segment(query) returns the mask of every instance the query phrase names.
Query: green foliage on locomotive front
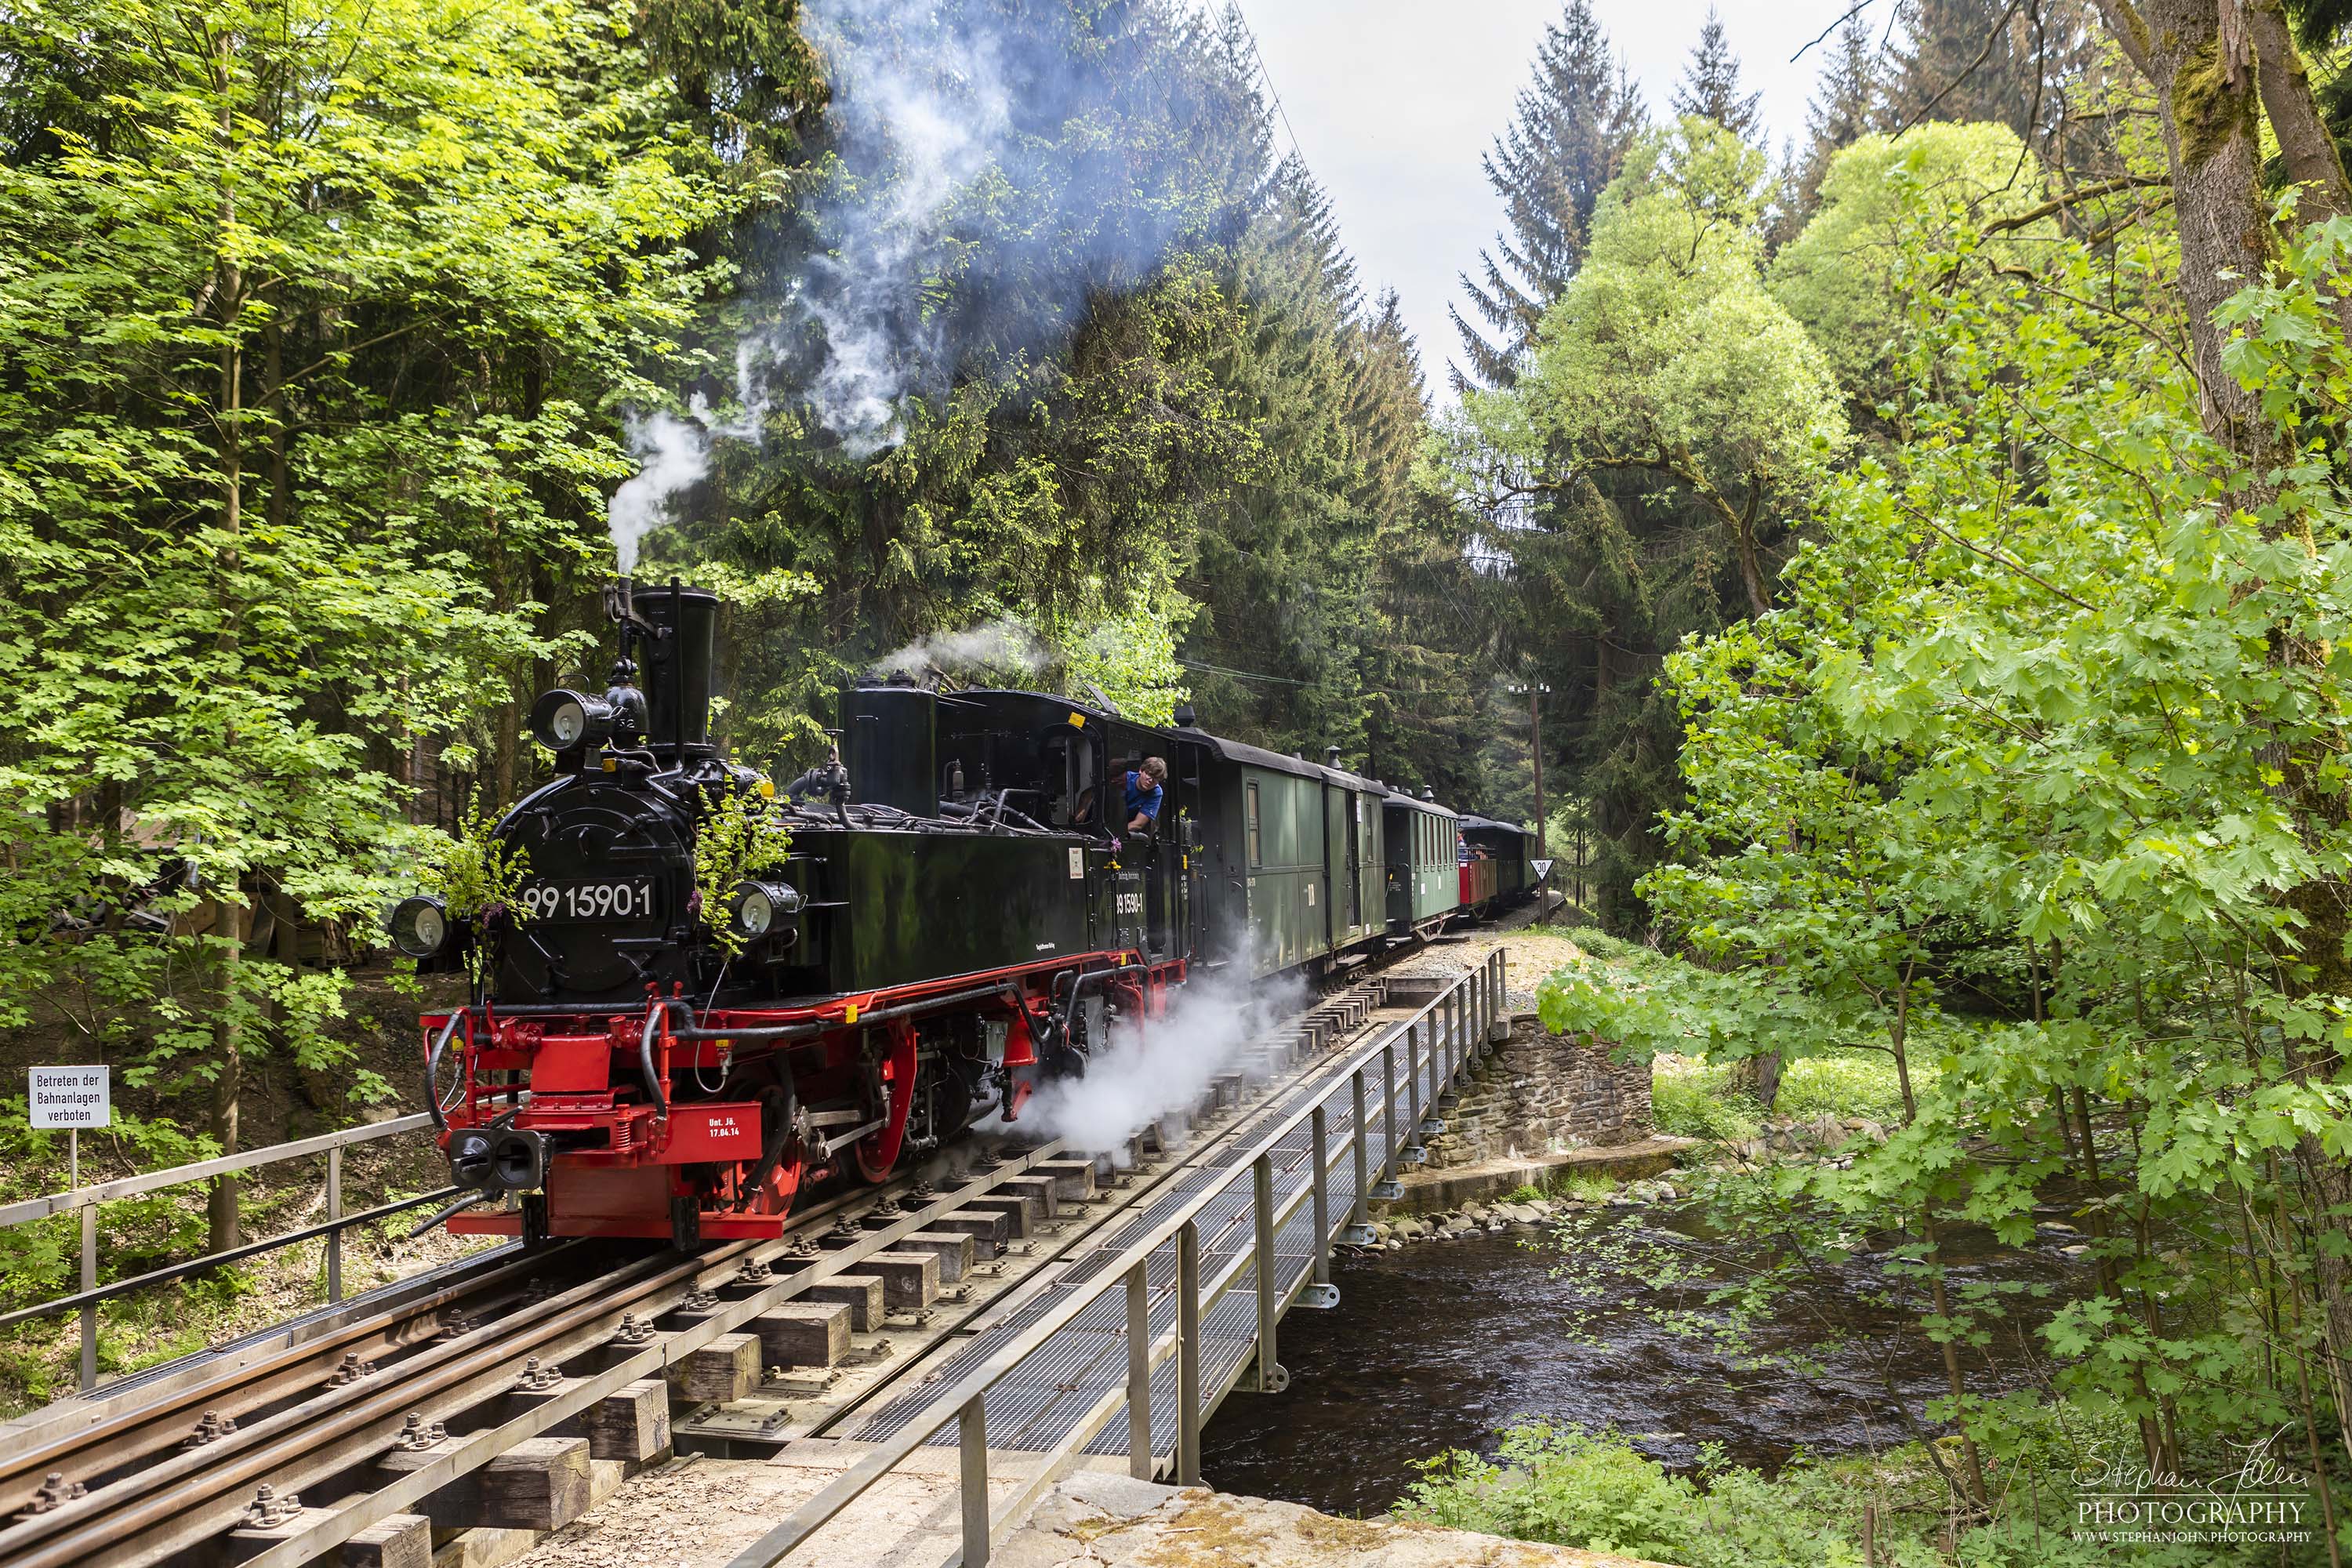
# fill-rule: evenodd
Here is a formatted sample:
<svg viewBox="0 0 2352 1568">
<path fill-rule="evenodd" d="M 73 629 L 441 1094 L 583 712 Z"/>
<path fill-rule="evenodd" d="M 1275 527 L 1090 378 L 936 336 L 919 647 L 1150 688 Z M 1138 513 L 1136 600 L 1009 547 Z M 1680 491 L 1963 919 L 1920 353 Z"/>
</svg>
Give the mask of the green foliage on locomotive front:
<svg viewBox="0 0 2352 1568">
<path fill-rule="evenodd" d="M 477 924 L 494 910 L 519 925 L 529 919 L 530 910 L 522 892 L 530 873 L 529 849 L 494 834 L 498 818 L 477 802 L 462 820 L 457 833 L 445 841 L 442 849 L 424 860 L 417 878 L 419 886 L 442 899 L 449 921 Z M 470 978 L 478 984 L 486 976 L 488 955 L 483 943 L 467 942 L 461 957 Z"/>
<path fill-rule="evenodd" d="M 740 789 L 706 803 L 695 833 L 695 879 L 699 900 L 699 922 L 707 938 L 730 960 L 740 956 L 750 938 L 728 917 L 730 896 L 739 884 L 783 865 L 790 856 L 793 835 L 777 818 L 763 792 Z"/>
</svg>

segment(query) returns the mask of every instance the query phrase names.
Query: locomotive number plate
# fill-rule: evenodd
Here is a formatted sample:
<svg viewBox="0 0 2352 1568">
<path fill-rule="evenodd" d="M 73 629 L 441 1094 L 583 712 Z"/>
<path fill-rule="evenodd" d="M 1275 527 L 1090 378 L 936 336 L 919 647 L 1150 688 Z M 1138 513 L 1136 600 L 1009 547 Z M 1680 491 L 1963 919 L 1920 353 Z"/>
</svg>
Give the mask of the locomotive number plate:
<svg viewBox="0 0 2352 1568">
<path fill-rule="evenodd" d="M 650 878 L 627 880 L 575 881 L 545 881 L 530 884 L 522 890 L 521 900 L 530 919 L 553 922 L 646 919 L 654 915 L 654 889 Z"/>
</svg>

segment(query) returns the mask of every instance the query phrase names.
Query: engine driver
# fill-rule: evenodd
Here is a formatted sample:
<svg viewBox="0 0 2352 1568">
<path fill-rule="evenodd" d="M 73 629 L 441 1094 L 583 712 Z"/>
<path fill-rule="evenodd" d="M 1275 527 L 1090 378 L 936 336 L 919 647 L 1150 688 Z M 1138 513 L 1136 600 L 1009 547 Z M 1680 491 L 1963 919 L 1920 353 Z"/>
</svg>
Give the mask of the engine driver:
<svg viewBox="0 0 2352 1568">
<path fill-rule="evenodd" d="M 1125 795 L 1125 816 L 1129 832 L 1148 833 L 1156 822 L 1164 797 L 1163 784 L 1167 774 L 1167 765 L 1161 758 L 1151 756 L 1143 759 L 1138 768 L 1127 772 L 1124 778 Z"/>
</svg>

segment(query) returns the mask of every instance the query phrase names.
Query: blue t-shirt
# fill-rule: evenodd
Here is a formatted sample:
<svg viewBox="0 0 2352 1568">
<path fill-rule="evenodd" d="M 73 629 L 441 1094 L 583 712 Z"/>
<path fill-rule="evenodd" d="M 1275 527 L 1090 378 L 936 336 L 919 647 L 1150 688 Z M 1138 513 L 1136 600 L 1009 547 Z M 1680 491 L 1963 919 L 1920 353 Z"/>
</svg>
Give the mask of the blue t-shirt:
<svg viewBox="0 0 2352 1568">
<path fill-rule="evenodd" d="M 1147 790 L 1138 787 L 1147 782 L 1139 771 L 1129 770 L 1125 776 L 1125 798 L 1126 809 L 1121 819 L 1122 824 L 1132 822 L 1139 814 L 1155 822 L 1162 802 L 1163 791 L 1160 785 L 1153 784 Z"/>
</svg>

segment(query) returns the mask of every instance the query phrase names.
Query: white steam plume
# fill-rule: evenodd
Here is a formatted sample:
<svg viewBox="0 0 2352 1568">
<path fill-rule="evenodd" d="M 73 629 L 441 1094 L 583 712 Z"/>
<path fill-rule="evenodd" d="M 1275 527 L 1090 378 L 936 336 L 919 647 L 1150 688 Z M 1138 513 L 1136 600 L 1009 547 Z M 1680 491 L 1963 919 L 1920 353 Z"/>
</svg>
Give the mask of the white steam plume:
<svg viewBox="0 0 2352 1568">
<path fill-rule="evenodd" d="M 845 172 L 824 215 L 829 253 L 810 259 L 806 285 L 794 290 L 796 311 L 822 329 L 824 358 L 808 392 L 817 419 L 841 438 L 847 456 L 860 459 L 898 438 L 898 405 L 939 356 L 939 326 L 922 310 L 923 276 L 944 212 L 1000 154 L 1011 123 L 1001 36 L 952 29 L 907 0 L 826 0 L 809 8 L 835 88 L 835 128 Z"/>
<path fill-rule="evenodd" d="M 644 538 L 667 521 L 670 500 L 707 476 L 712 442 L 721 437 L 757 441 L 768 410 L 768 394 L 754 377 L 754 345 L 740 344 L 735 357 L 739 413 L 730 417 L 717 414 L 699 393 L 691 397 L 687 418 L 660 411 L 625 418 L 625 446 L 642 462 L 638 472 L 616 489 L 608 506 L 608 527 L 623 576 L 635 573 Z"/>
<path fill-rule="evenodd" d="M 1045 668 L 1048 657 L 1034 632 L 1018 619 L 1002 618 L 966 630 L 931 634 L 909 643 L 879 659 L 872 668 L 875 674 L 919 676 L 931 668 L 952 670 L 978 668 L 1012 668 L 1034 675 Z"/>
<path fill-rule="evenodd" d="M 701 479 L 708 469 L 709 438 L 703 428 L 664 412 L 643 416 L 630 416 L 625 421 L 627 448 L 643 461 L 638 472 L 616 489 L 608 507 L 608 526 L 623 575 L 634 574 L 644 537 L 665 521 L 668 500 Z"/>
<path fill-rule="evenodd" d="M 643 538 L 666 521 L 675 500 L 707 474 L 715 438 L 757 438 L 772 403 L 807 407 L 810 426 L 830 433 L 845 458 L 858 461 L 902 438 L 907 401 L 947 390 L 959 332 L 976 330 L 996 353 L 1048 350 L 1097 288 L 1128 286 L 1153 272 L 1179 232 L 1199 218 L 1188 147 L 1139 141 L 1102 156 L 1101 130 L 1157 103 L 1123 68 L 1152 57 L 1152 37 L 1190 26 L 1148 11 L 1082 16 L 1053 0 L 940 5 L 929 0 L 810 0 L 803 25 L 826 59 L 828 178 L 805 212 L 814 243 L 786 264 L 782 289 L 737 346 L 739 419 L 719 420 L 698 400 L 688 417 L 655 413 L 628 421 L 628 448 L 645 466 L 613 496 L 609 525 L 623 572 L 634 570 Z"/>
<path fill-rule="evenodd" d="M 1083 1078 L 1056 1079 L 1042 1086 L 1021 1112 L 1016 1125 L 1039 1139 L 1058 1138 L 1085 1152 L 1124 1157 L 1128 1140 L 1164 1115 L 1197 1105 L 1217 1076 L 1230 1070 L 1247 1043 L 1264 1034 L 1275 1021 L 1304 1005 L 1306 987 L 1295 976 L 1265 982 L 1253 988 L 1247 981 L 1201 973 L 1174 992 L 1166 1017 L 1146 1021 L 1139 1037 L 1131 1023 L 1123 1023 L 1111 1047 L 1092 1057 Z"/>
</svg>

